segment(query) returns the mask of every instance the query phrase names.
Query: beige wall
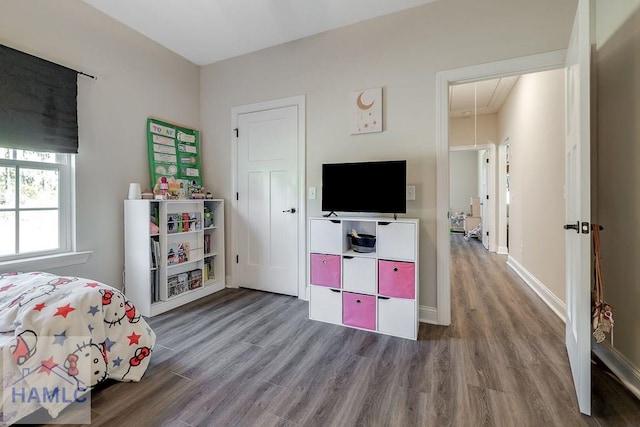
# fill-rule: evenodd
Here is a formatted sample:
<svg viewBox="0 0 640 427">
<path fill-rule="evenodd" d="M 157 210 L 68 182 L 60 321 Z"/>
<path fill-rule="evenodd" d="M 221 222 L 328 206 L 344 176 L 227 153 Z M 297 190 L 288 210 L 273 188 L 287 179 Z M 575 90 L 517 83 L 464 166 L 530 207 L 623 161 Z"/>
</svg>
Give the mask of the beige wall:
<svg viewBox="0 0 640 427">
<path fill-rule="evenodd" d="M 615 324 L 615 349 L 636 367 L 640 367 L 640 317 L 637 312 L 640 305 L 640 225 L 640 0 L 598 0 L 596 6 L 597 50 L 596 54 L 597 96 L 597 217 L 593 220 L 602 224 L 601 245 L 606 301 L 613 305 Z"/>
<path fill-rule="evenodd" d="M 486 114 L 477 116 L 477 120 L 474 121 L 474 117 L 451 118 L 449 128 L 449 147 L 494 144 L 498 144 L 497 125 L 498 116 L 495 114 Z"/>
<path fill-rule="evenodd" d="M 66 66 L 98 76 L 96 81 L 82 77 L 78 78 L 79 153 L 76 158 L 77 212 L 77 250 L 94 250 L 87 264 L 59 269 L 57 273 L 89 277 L 120 287 L 122 282 L 123 260 L 123 200 L 127 197 L 128 182 L 139 182 L 148 187 L 150 181 L 146 146 L 145 121 L 149 115 L 195 127 L 200 127 L 199 104 L 199 67 L 189 62 L 101 13 L 79 0 L 0 1 L 0 43 Z"/>
<path fill-rule="evenodd" d="M 575 0 L 543 0 L 534 2 L 447 0 L 357 24 L 204 67 L 201 73 L 201 123 L 207 151 L 204 161 L 206 182 L 212 183 L 215 193 L 229 199 L 231 189 L 230 114 L 232 107 L 262 101 L 297 95 L 306 95 L 307 162 L 306 167 L 307 186 L 321 187 L 321 163 L 331 161 L 407 158 L 408 162 L 408 183 L 416 183 L 416 201 L 408 202 L 407 216 L 420 218 L 420 305 L 436 307 L 436 204 L 435 75 L 437 71 L 566 48 L 576 6 Z M 377 86 L 384 87 L 384 133 L 349 136 L 347 102 L 350 91 Z M 308 215 L 320 214 L 321 199 L 308 202 Z"/>
<path fill-rule="evenodd" d="M 564 69 L 521 76 L 498 115 L 498 132 L 500 142 L 509 139 L 510 173 L 509 250 L 509 254 L 560 299 L 565 302 L 565 231 L 561 228 L 564 223 L 565 204 L 563 194 L 564 178 Z"/>
<path fill-rule="evenodd" d="M 449 158 L 450 168 L 450 210 L 454 213 L 469 213 L 470 202 L 470 198 L 479 196 L 479 172 L 478 151 L 452 151 Z"/>
</svg>

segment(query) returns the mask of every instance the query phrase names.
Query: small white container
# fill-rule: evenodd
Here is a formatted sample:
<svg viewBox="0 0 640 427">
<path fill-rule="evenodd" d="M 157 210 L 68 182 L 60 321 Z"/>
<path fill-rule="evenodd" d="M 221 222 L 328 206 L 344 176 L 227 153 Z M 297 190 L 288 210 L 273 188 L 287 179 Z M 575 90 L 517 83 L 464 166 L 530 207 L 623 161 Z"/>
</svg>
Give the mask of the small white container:
<svg viewBox="0 0 640 427">
<path fill-rule="evenodd" d="M 141 187 L 140 183 L 130 183 L 129 186 L 128 199 L 131 200 L 140 199 L 142 198 Z"/>
</svg>

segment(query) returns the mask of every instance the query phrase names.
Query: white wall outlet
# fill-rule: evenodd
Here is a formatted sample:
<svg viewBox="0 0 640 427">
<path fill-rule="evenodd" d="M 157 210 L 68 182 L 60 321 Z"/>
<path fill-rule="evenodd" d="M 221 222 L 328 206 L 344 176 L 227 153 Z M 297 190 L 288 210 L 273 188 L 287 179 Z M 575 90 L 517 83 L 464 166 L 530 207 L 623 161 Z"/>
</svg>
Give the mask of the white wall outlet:
<svg viewBox="0 0 640 427">
<path fill-rule="evenodd" d="M 312 200 L 312 199 L 316 199 L 316 187 L 309 187 L 308 194 L 308 198 Z"/>
<path fill-rule="evenodd" d="M 410 185 L 406 187 L 406 200 L 415 200 L 416 198 L 415 190 L 415 186 L 411 185 Z"/>
</svg>

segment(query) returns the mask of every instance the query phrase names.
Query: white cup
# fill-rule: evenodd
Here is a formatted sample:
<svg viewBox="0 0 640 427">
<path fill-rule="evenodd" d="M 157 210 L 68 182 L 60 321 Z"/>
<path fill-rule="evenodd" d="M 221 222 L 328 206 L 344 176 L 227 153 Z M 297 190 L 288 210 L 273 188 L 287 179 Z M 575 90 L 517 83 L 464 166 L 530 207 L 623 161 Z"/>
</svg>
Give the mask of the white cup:
<svg viewBox="0 0 640 427">
<path fill-rule="evenodd" d="M 140 199 L 142 198 L 141 189 L 141 185 L 138 183 L 130 183 L 129 186 L 128 200 Z"/>
</svg>

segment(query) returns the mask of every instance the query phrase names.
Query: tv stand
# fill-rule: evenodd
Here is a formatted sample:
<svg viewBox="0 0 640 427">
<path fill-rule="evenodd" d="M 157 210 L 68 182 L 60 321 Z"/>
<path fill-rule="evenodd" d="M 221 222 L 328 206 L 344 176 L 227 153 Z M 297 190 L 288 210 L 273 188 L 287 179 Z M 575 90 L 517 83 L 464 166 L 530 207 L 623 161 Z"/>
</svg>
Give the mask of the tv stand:
<svg viewBox="0 0 640 427">
<path fill-rule="evenodd" d="M 336 211 L 332 211 L 330 212 L 327 214 L 322 216 L 324 217 L 328 217 L 326 218 L 333 216 L 331 215 L 338 217 L 338 215 L 334 212 Z"/>
<path fill-rule="evenodd" d="M 341 217 L 337 219 L 311 217 L 309 221 L 309 271 L 308 282 L 310 294 L 309 307 L 309 319 L 416 340 L 418 331 L 419 243 L 419 220 L 412 219 L 393 220 L 389 218 L 357 217 Z M 372 252 L 359 252 L 355 250 L 350 237 L 350 230 L 354 230 L 360 235 L 375 236 L 376 241 Z"/>
</svg>

